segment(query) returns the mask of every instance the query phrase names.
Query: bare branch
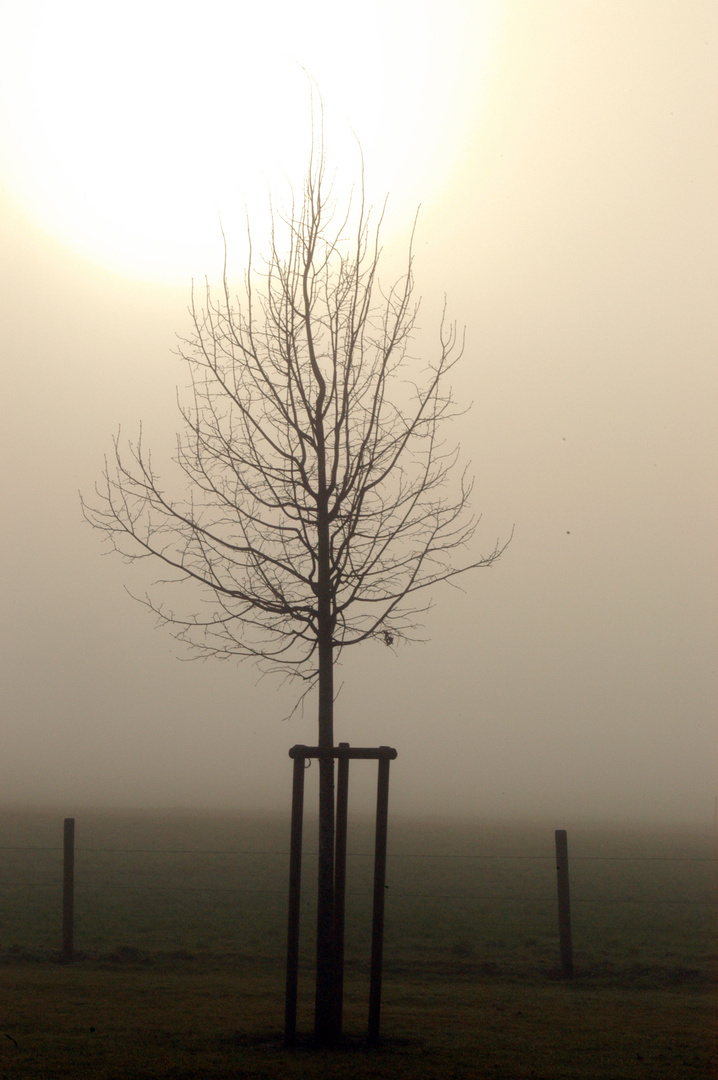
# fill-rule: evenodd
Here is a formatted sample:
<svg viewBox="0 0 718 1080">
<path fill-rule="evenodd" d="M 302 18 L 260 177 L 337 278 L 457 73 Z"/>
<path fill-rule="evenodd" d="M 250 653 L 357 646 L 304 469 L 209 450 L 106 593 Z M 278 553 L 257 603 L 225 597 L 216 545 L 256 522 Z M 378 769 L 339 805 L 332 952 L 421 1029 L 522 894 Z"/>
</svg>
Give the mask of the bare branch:
<svg viewBox="0 0 718 1080">
<path fill-rule="evenodd" d="M 477 524 L 469 509 L 472 483 L 464 473 L 451 483 L 459 451 L 443 443 L 447 421 L 460 414 L 447 381 L 464 348 L 464 337 L 443 313 L 435 354 L 420 373 L 408 353 L 419 306 L 413 300 L 413 224 L 404 274 L 384 293 L 378 286 L 381 218 L 373 226 L 365 204 L 363 174 L 356 205 L 337 213 L 320 130 L 315 136 L 301 200 L 283 213 L 273 209 L 269 253 L 261 271 L 253 264 L 251 239 L 242 299 L 234 299 L 227 276 L 226 239 L 223 285 L 217 297 L 206 283 L 201 304 L 193 286 L 190 306 L 191 332 L 179 345 L 189 371 L 192 389 L 178 403 L 182 427 L 173 461 L 179 483 L 164 485 L 140 436 L 135 443 L 116 442 L 93 501 L 82 504 L 86 516 L 128 560 L 151 558 L 172 572 L 160 586 L 166 600 L 144 599 L 156 616 L 199 656 L 251 658 L 262 668 L 315 684 L 322 627 L 328 633 L 330 656 L 371 637 L 389 644 L 414 637 L 427 604 L 416 604 L 416 594 L 498 561 L 507 545 L 497 543 L 486 556 L 457 558 L 471 543 Z"/>
</svg>

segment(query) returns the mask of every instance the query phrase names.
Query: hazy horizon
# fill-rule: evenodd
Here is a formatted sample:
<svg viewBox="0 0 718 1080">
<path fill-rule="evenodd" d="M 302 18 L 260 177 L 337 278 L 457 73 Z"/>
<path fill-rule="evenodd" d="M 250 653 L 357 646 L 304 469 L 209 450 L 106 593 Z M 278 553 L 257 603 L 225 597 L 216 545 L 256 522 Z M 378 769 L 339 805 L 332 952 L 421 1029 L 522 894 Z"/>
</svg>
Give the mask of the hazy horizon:
<svg viewBox="0 0 718 1080">
<path fill-rule="evenodd" d="M 575 815 L 565 818 L 549 814 L 508 816 L 453 814 L 403 807 L 401 811 L 395 811 L 390 793 L 389 806 L 389 835 L 392 822 L 398 828 L 407 827 L 441 831 L 504 833 L 525 832 L 538 833 L 552 846 L 556 829 L 566 829 L 570 835 L 587 835 L 595 831 L 638 836 L 644 832 L 669 836 L 674 833 L 689 833 L 696 836 L 711 837 L 715 835 L 715 822 L 677 818 L 673 820 L 657 817 Z M 0 803 L 0 813 L 13 817 L 43 818 L 46 827 L 51 816 L 53 833 L 61 847 L 64 819 L 73 818 L 75 822 L 75 839 L 79 849 L 86 841 L 85 827 L 88 823 L 92 833 L 99 822 L 112 819 L 138 825 L 163 822 L 169 825 L 184 821 L 227 826 L 234 822 L 243 829 L 253 821 L 273 823 L 280 833 L 286 830 L 287 846 L 290 839 L 291 813 L 291 779 L 289 795 L 271 807 L 136 805 L 95 805 Z M 375 804 L 371 796 L 349 803 L 348 828 L 351 842 L 355 844 L 357 837 L 372 844 L 375 821 Z M 306 799 L 303 824 L 307 853 L 315 849 L 318 824 L 316 799 Z"/>
</svg>

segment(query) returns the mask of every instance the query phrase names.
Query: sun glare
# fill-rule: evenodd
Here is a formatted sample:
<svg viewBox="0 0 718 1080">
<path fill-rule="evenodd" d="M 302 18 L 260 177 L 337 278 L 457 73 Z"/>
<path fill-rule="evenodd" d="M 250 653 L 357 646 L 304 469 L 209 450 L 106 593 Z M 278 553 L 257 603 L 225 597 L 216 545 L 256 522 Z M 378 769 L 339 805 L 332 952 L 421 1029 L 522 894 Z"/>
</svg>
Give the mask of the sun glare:
<svg viewBox="0 0 718 1080">
<path fill-rule="evenodd" d="M 215 0 L 202 6 L 168 3 L 11 0 L 0 7 L 0 130 L 3 138 L 2 181 L 16 202 L 46 230 L 86 258 L 136 278 L 179 282 L 216 271 L 221 259 L 220 218 L 229 236 L 245 235 L 245 206 L 253 221 L 266 206 L 269 187 L 282 200 L 291 181 L 300 183 L 310 141 L 309 71 L 324 97 L 330 167 L 349 188 L 359 174 L 359 155 L 354 131 L 364 150 L 371 195 L 377 200 L 390 188 L 411 206 L 428 197 L 455 164 L 460 129 L 477 104 L 451 97 L 461 82 L 457 61 L 489 65 L 497 5 L 484 2 L 479 39 L 484 53 L 462 58 L 460 45 L 443 41 L 426 6 L 414 5 L 409 16 L 403 3 L 367 3 L 360 11 L 321 0 L 298 6 L 289 0 L 265 6 Z"/>
</svg>

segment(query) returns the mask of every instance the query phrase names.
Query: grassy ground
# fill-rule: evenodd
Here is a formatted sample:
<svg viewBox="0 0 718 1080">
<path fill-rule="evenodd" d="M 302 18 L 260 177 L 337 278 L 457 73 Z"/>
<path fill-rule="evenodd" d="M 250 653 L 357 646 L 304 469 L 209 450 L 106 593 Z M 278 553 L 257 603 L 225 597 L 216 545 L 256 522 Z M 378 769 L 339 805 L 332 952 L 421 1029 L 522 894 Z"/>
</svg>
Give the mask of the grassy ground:
<svg viewBox="0 0 718 1080">
<path fill-rule="evenodd" d="M 715 963 L 716 864 L 713 835 L 677 830 L 569 829 L 576 978 L 559 980 L 553 831 L 534 827 L 391 822 L 381 1047 L 368 1049 L 362 1043 L 367 1017 L 372 835 L 370 822 L 353 822 L 348 885 L 346 1023 L 348 1047 L 331 1052 L 281 1049 L 287 874 L 287 822 L 213 815 L 83 815 L 77 819 L 75 964 L 57 963 L 60 943 L 61 816 L 0 813 L 0 1079 L 83 1078 L 358 1077 L 610 1078 L 716 1080 Z M 298 1028 L 310 1032 L 312 1004 L 313 831 L 307 829 Z"/>
<path fill-rule="evenodd" d="M 384 987 L 383 1044 L 369 1050 L 355 1037 L 345 1049 L 317 1052 L 306 1047 L 288 1051 L 281 1048 L 281 973 L 194 969 L 186 962 L 169 966 L 118 964 L 112 967 L 24 964 L 0 970 L 2 1002 L 0 1073 L 9 1080 L 37 1080 L 51 1077 L 150 1080 L 161 1077 L 189 1080 L 228 1077 L 423 1077 L 483 1077 L 590 1080 L 642 1077 L 653 1080 L 714 1079 L 718 1062 L 711 1033 L 711 997 L 705 987 L 647 988 L 595 987 L 585 982 L 520 985 L 470 979 L 389 977 Z M 349 1035 L 360 1036 L 366 1023 L 360 984 L 350 982 L 346 1026 Z"/>
</svg>

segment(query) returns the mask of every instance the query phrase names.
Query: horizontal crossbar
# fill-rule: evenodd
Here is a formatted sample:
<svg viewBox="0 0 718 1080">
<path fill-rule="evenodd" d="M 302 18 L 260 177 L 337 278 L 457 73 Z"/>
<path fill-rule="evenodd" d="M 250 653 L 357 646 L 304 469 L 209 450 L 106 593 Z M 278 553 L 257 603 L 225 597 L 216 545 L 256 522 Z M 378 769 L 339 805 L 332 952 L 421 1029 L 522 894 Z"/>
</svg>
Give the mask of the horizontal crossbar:
<svg viewBox="0 0 718 1080">
<path fill-rule="evenodd" d="M 307 746 L 299 744 L 292 747 L 288 752 L 291 759 L 304 758 L 314 758 L 329 757 L 337 759 L 373 759 L 378 760 L 383 759 L 392 760 L 397 757 L 397 750 L 387 746 L 373 748 L 359 747 L 352 747 L 345 745 L 329 748 L 321 748 L 317 746 Z"/>
</svg>

